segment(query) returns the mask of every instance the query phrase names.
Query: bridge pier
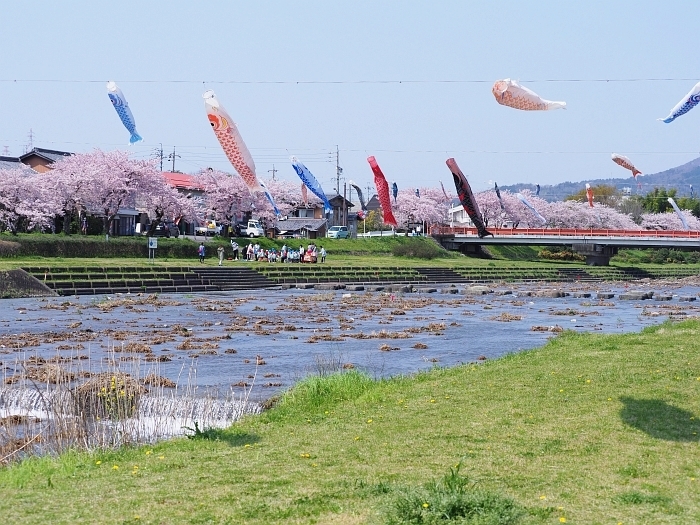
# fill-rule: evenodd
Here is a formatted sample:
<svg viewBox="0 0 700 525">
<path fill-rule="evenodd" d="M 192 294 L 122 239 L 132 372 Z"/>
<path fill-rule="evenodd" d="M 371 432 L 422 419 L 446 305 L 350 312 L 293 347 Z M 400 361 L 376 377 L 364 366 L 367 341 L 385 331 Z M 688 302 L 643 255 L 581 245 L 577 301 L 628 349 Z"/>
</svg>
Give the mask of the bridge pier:
<svg viewBox="0 0 700 525">
<path fill-rule="evenodd" d="M 586 264 L 592 266 L 608 266 L 609 264 L 610 258 L 617 254 L 618 249 L 617 246 L 612 246 L 596 244 L 572 244 L 572 250 L 586 257 Z"/>
</svg>

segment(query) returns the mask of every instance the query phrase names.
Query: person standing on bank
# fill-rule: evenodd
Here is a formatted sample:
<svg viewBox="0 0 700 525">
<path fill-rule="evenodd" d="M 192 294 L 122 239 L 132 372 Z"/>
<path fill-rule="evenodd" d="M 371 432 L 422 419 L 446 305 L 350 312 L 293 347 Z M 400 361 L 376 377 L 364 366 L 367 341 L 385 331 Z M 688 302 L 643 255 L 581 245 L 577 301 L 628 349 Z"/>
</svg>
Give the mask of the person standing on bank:
<svg viewBox="0 0 700 525">
<path fill-rule="evenodd" d="M 233 260 L 238 260 L 239 258 L 239 246 L 237 242 L 233 240 L 231 240 L 231 246 L 233 253 Z"/>
<path fill-rule="evenodd" d="M 199 261 L 200 263 L 204 263 L 205 253 L 205 247 L 203 243 L 203 242 L 199 245 L 197 253 L 198 253 L 199 258 Z"/>
<path fill-rule="evenodd" d="M 325 262 L 326 257 L 327 253 L 324 247 L 322 246 L 321 245 L 320 251 L 321 263 Z"/>
<path fill-rule="evenodd" d="M 219 246 L 217 250 L 218 259 L 219 261 L 218 265 L 221 266 L 222 266 L 224 257 L 224 248 L 223 246 Z"/>
</svg>

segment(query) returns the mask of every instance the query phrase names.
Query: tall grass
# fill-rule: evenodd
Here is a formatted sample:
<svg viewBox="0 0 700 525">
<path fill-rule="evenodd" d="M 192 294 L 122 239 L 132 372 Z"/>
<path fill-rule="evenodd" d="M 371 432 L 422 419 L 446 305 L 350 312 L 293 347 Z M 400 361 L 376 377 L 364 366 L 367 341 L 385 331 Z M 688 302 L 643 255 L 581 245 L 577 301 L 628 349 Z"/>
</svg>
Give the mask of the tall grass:
<svg viewBox="0 0 700 525">
<path fill-rule="evenodd" d="M 260 405 L 248 401 L 250 388 L 237 396 L 232 391 L 225 395 L 209 392 L 199 396 L 194 362 L 190 365 L 183 383 L 174 383 L 160 376 L 158 364 L 137 359 L 126 361 L 120 360 L 113 344 L 107 357 L 96 363 L 90 358 L 74 359 L 63 354 L 48 360 L 34 356 L 17 361 L 15 368 L 21 373 L 4 377 L 5 386 L 0 388 L 0 464 L 16 462 L 36 455 L 57 455 L 70 450 L 105 450 L 146 443 L 184 434 L 186 429 L 195 426 L 203 428 L 226 427 L 246 413 L 255 413 L 261 410 Z"/>
</svg>

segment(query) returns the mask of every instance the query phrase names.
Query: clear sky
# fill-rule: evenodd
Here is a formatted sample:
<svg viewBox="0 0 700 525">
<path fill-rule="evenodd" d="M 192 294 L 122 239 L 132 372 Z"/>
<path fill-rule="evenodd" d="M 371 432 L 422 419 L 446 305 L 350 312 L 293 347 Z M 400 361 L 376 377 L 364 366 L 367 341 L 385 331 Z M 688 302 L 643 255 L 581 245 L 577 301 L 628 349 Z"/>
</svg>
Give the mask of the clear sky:
<svg viewBox="0 0 700 525">
<path fill-rule="evenodd" d="M 373 179 L 365 157 L 374 154 L 388 179 L 404 187 L 453 185 L 444 160 L 454 155 L 476 190 L 521 182 L 548 184 L 592 178 L 624 177 L 630 173 L 610 161 L 612 151 L 629 156 L 644 173 L 655 173 L 699 157 L 700 107 L 670 124 L 658 122 L 699 81 L 700 1 L 444 0 L 258 1 L 42 1 L 3 2 L 0 13 L 0 153 L 23 154 L 31 128 L 35 146 L 70 151 L 128 149 L 128 135 L 107 97 L 106 81 L 115 80 L 127 98 L 144 141 L 130 147 L 135 157 L 151 157 L 162 142 L 166 155 L 176 148 L 176 170 L 192 173 L 207 166 L 232 171 L 208 123 L 201 94 L 211 88 L 238 125 L 264 179 L 275 166 L 279 178 L 297 180 L 287 157 L 293 153 L 306 163 L 329 193 L 335 185 L 335 150 L 338 145 L 344 178 L 366 187 Z M 497 105 L 490 90 L 494 80 L 516 78 L 546 99 L 567 101 L 567 110 L 528 113 Z"/>
</svg>

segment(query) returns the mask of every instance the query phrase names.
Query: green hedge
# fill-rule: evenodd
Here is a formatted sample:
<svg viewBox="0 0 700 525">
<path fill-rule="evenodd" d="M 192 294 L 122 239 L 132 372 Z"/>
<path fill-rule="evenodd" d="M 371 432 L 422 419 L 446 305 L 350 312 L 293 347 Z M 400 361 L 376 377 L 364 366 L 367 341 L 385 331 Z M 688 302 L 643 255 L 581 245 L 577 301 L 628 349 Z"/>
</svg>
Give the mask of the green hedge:
<svg viewBox="0 0 700 525">
<path fill-rule="evenodd" d="M 0 234 L 0 258 L 21 257 L 106 258 L 148 258 L 147 238 L 142 236 L 136 237 L 111 237 L 107 241 L 103 235 L 68 235 L 60 234 L 22 234 L 16 235 Z M 264 249 L 274 248 L 278 250 L 285 244 L 296 249 L 301 245 L 305 246 L 314 241 L 318 247 L 323 246 L 333 255 L 371 255 L 391 254 L 427 258 L 451 256 L 448 252 L 441 248 L 432 238 L 422 237 L 389 236 L 380 238 L 362 239 L 300 239 L 236 238 L 242 254 L 249 242 L 257 243 Z M 160 258 L 177 259 L 193 259 L 197 257 L 196 251 L 201 239 L 196 240 L 167 238 L 159 237 L 156 256 Z M 226 256 L 230 256 L 230 238 L 216 237 L 206 240 L 207 256 L 215 256 L 218 246 L 225 246 Z"/>
<path fill-rule="evenodd" d="M 117 258 L 148 257 L 147 237 L 111 237 L 107 241 L 104 236 L 66 236 L 62 234 L 22 234 L 12 237 L 12 244 L 18 245 L 18 249 L 12 253 L 8 253 L 0 247 L 0 257 L 29 257 L 33 256 L 48 257 L 79 258 Z M 157 257 L 162 258 L 195 258 L 197 244 L 191 241 L 183 239 L 172 239 L 158 238 Z"/>
</svg>

